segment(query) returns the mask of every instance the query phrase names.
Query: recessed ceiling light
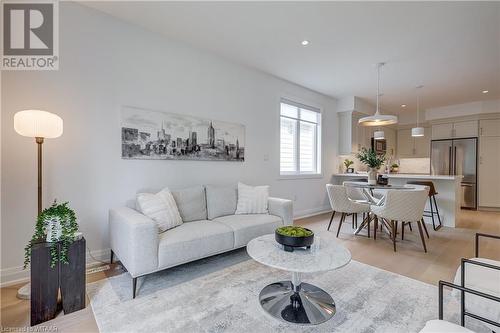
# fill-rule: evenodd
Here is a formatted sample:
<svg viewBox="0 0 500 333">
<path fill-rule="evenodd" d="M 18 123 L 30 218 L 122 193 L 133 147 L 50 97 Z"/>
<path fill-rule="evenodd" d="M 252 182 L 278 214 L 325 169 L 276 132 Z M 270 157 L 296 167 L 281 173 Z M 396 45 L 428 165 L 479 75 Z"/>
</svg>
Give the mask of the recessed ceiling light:
<svg viewBox="0 0 500 333">
<path fill-rule="evenodd" d="M 309 41 L 307 40 L 303 40 L 301 43 L 302 46 L 307 46 L 309 43 Z"/>
<path fill-rule="evenodd" d="M 484 94 L 486 94 L 490 91 L 486 90 L 483 90 L 482 93 Z"/>
<path fill-rule="evenodd" d="M 405 104 L 402 104 L 401 107 L 404 108 L 408 105 Z"/>
</svg>

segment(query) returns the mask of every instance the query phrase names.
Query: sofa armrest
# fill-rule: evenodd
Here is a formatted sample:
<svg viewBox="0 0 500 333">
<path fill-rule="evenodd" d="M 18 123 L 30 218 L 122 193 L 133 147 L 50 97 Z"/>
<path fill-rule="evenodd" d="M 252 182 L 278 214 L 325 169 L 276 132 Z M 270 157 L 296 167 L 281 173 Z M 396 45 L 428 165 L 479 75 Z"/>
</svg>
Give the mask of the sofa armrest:
<svg viewBox="0 0 500 333">
<path fill-rule="evenodd" d="M 283 221 L 284 225 L 293 225 L 293 202 L 290 200 L 270 197 L 268 200 L 268 207 L 270 215 L 275 215 L 281 217 Z"/>
<path fill-rule="evenodd" d="M 158 266 L 158 246 L 159 240 L 157 224 L 151 219 L 133 209 L 126 207 L 119 207 L 121 208 L 111 209 L 109 213 L 110 238 L 111 248 L 132 276 L 136 277 L 155 270 Z"/>
</svg>

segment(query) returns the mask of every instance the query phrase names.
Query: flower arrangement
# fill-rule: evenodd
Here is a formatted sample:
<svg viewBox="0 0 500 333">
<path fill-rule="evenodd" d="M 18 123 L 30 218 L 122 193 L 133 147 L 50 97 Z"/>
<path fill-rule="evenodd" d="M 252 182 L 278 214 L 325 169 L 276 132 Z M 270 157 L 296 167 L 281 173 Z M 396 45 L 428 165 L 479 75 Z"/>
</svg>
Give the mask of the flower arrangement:
<svg viewBox="0 0 500 333">
<path fill-rule="evenodd" d="M 371 149 L 367 149 L 364 147 L 362 147 L 361 150 L 356 156 L 360 161 L 361 162 L 366 165 L 370 168 L 378 170 L 386 160 L 386 159 L 385 155 L 379 154 L 376 153 L 375 150 Z"/>
<path fill-rule="evenodd" d="M 32 245 L 44 241 L 50 242 L 50 267 L 54 267 L 58 261 L 65 264 L 69 264 L 68 255 L 69 246 L 74 242 L 75 234 L 78 230 L 78 225 L 76 222 L 76 215 L 74 211 L 68 207 L 68 201 L 59 205 L 55 200 L 51 207 L 47 208 L 38 216 L 34 234 L 32 238 L 25 248 L 24 268 L 26 268 L 30 261 Z M 58 244 L 61 245 L 59 250 Z"/>
</svg>

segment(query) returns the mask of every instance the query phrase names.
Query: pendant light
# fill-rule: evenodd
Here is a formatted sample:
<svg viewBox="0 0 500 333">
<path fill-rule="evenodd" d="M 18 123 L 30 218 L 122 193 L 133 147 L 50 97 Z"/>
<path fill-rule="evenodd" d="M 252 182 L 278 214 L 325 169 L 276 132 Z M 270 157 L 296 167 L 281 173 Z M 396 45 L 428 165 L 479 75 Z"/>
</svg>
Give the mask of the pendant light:
<svg viewBox="0 0 500 333">
<path fill-rule="evenodd" d="M 358 124 L 365 126 L 382 126 L 394 124 L 398 123 L 398 118 L 393 115 L 382 115 L 380 112 L 379 97 L 380 99 L 380 68 L 386 64 L 384 63 L 377 63 L 377 90 L 376 111 L 374 115 L 365 117 L 359 119 Z"/>
<path fill-rule="evenodd" d="M 412 137 L 423 137 L 424 135 L 424 129 L 423 127 L 419 127 L 419 118 L 420 98 L 420 89 L 424 87 L 421 85 L 416 87 L 417 91 L 417 114 L 416 127 L 412 128 L 411 133 Z"/>
<path fill-rule="evenodd" d="M 384 131 L 378 130 L 374 132 L 374 140 L 383 140 L 385 138 L 385 134 Z"/>
</svg>

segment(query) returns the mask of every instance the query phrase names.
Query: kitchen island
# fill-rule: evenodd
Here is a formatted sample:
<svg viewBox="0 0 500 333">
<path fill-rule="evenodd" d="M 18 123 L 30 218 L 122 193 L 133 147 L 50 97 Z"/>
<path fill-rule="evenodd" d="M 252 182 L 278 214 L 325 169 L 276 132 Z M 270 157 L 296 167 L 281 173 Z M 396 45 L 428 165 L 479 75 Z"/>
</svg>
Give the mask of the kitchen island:
<svg viewBox="0 0 500 333">
<path fill-rule="evenodd" d="M 443 226 L 455 227 L 457 219 L 460 213 L 461 197 L 461 182 L 462 176 L 437 175 L 421 174 L 404 174 L 395 173 L 391 174 L 382 174 L 389 179 L 389 184 L 394 185 L 403 185 L 410 181 L 420 180 L 421 181 L 428 180 L 433 182 L 437 192 L 436 198 Z M 341 173 L 332 175 L 332 184 L 341 184 L 345 181 L 353 181 L 369 177 L 365 173 Z M 432 225 L 432 221 L 430 217 L 425 217 L 425 222 Z M 425 210 L 430 211 L 429 201 L 427 201 Z M 435 216 L 437 226 L 437 215 L 436 218 Z"/>
</svg>

